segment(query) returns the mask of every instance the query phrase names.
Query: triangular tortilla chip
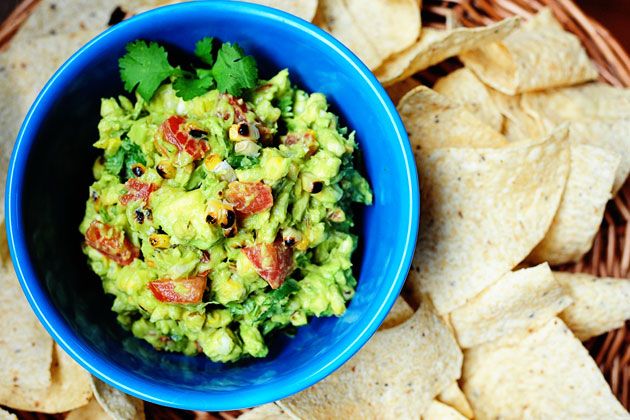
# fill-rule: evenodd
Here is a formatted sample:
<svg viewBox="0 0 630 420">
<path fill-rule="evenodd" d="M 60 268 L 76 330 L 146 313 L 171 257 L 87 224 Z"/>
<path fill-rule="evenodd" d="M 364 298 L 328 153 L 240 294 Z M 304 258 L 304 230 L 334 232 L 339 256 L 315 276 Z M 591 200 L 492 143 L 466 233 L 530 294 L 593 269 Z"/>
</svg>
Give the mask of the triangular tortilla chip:
<svg viewBox="0 0 630 420">
<path fill-rule="evenodd" d="M 504 93 L 512 95 L 518 93 L 574 84 L 598 78 L 598 72 L 589 59 L 579 39 L 575 35 L 563 30 L 549 8 L 545 8 L 502 41 L 491 44 L 461 54 L 460 58 L 483 82 Z"/>
<path fill-rule="evenodd" d="M 459 387 L 458 382 L 454 382 L 437 396 L 437 400 L 443 403 L 456 409 L 460 413 L 467 418 L 472 419 L 474 416 L 472 409 L 464 393 Z"/>
<path fill-rule="evenodd" d="M 289 420 L 294 418 L 284 412 L 284 410 L 275 403 L 269 403 L 255 408 L 251 410 L 246 412 L 238 417 L 239 420 Z"/>
<path fill-rule="evenodd" d="M 439 313 L 444 314 L 451 312 L 492 284 L 523 260 L 544 236 L 558 207 L 569 169 L 569 152 L 566 142 L 566 130 L 559 130 L 547 139 L 536 144 L 515 144 L 493 149 L 460 148 L 438 149 L 421 156 L 417 162 L 422 194 L 420 235 L 410 274 L 410 288 L 416 298 L 423 291 L 429 293 Z"/>
<path fill-rule="evenodd" d="M 144 420 L 145 418 L 143 401 L 128 395 L 117 389 L 110 386 L 94 377 L 91 377 L 91 387 L 96 399 L 105 412 L 107 412 L 111 417 L 116 419 L 137 420 Z"/>
<path fill-rule="evenodd" d="M 112 417 L 107 414 L 96 400 L 97 399 L 92 398 L 88 404 L 73 410 L 69 412 L 65 419 L 66 420 L 112 420 Z"/>
<path fill-rule="evenodd" d="M 31 395 L 39 397 L 51 386 L 52 379 L 50 370 L 53 358 L 52 350 L 53 341 L 41 325 L 27 302 L 18 283 L 17 279 L 11 267 L 7 270 L 0 270 L 0 337 L 0 404 L 19 409 L 36 409 L 35 398 L 29 399 Z"/>
<path fill-rule="evenodd" d="M 460 344 L 464 348 L 468 348 L 499 339 L 504 336 L 529 329 L 544 324 L 563 310 L 571 303 L 571 298 L 565 294 L 564 290 L 555 279 L 547 263 L 537 266 L 508 273 L 463 306 L 450 313 L 450 318 Z"/>
<path fill-rule="evenodd" d="M 476 77 L 473 72 L 466 68 L 462 68 L 455 71 L 437 81 L 433 88 L 435 91 L 462 105 L 477 118 L 499 133 L 502 130 L 504 117 L 495 104 L 489 92 L 489 88 Z"/>
<path fill-rule="evenodd" d="M 419 86 L 403 96 L 397 108 L 402 119 L 409 137 L 414 154 L 425 153 L 437 148 L 484 147 L 499 147 L 509 144 L 503 136 L 481 121 L 467 110 L 464 106 L 424 86 Z"/>
<path fill-rule="evenodd" d="M 317 13 L 314 19 L 313 23 L 330 33 L 352 51 L 371 69 L 376 67 L 382 62 L 383 58 L 372 44 L 368 40 L 365 33 L 356 23 L 352 15 L 342 0 L 320 0 L 319 3 Z"/>
<path fill-rule="evenodd" d="M 390 328 L 391 328 L 403 323 L 413 315 L 413 310 L 409 304 L 400 296 L 396 300 L 392 308 L 383 322 L 380 327 L 381 331 Z"/>
<path fill-rule="evenodd" d="M 580 340 L 584 341 L 591 337 L 596 336 L 617 328 L 623 327 L 625 321 L 630 319 L 630 279 L 600 278 L 582 273 L 575 273 L 554 272 L 555 277 L 573 299 L 573 303 L 559 315 Z"/>
<path fill-rule="evenodd" d="M 421 416 L 422 420 L 464 420 L 467 418 L 450 406 L 442 403 L 436 400 L 433 400 L 426 411 Z"/>
<path fill-rule="evenodd" d="M 487 344 L 466 351 L 463 375 L 463 389 L 472 405 L 478 419 L 559 419 L 591 418 L 596 419 L 628 419 L 628 413 L 613 395 L 601 372 L 587 351 L 560 319 L 555 318 L 533 333 L 514 335 L 500 342 Z"/>
<path fill-rule="evenodd" d="M 621 160 L 616 172 L 613 192 L 616 193 L 623 185 L 630 172 L 630 108 L 630 89 L 620 89 L 600 83 L 589 83 L 578 86 L 551 90 L 546 92 L 523 94 L 521 102 L 524 110 L 540 123 L 548 132 L 560 124 L 568 122 L 569 126 L 569 137 L 572 144 L 588 144 L 601 147 L 620 156 Z"/>
<path fill-rule="evenodd" d="M 280 405 L 295 416 L 314 420 L 336 418 L 364 418 L 395 419 L 416 417 L 427 409 L 434 397 L 459 377 L 462 355 L 453 336 L 433 310 L 429 301 L 425 299 L 416 313 L 404 323 L 396 327 L 377 332 L 361 351 L 335 372 L 320 382 L 297 394 L 280 401 Z"/>
<path fill-rule="evenodd" d="M 374 48 L 378 54 L 383 59 L 406 48 L 414 43 L 420 35 L 420 28 L 421 24 L 420 11 L 417 0 L 343 0 L 349 12 L 353 17 L 355 24 L 359 26 L 369 42 Z"/>
<path fill-rule="evenodd" d="M 530 262 L 536 263 L 547 261 L 551 264 L 556 265 L 572 262 L 577 262 L 591 247 L 604 215 L 606 204 L 612 196 L 612 191 L 616 170 L 620 161 L 619 156 L 597 147 L 585 145 L 571 145 L 571 162 L 570 171 L 560 205 L 552 223 L 543 240 L 537 245 L 528 258 Z"/>
<path fill-rule="evenodd" d="M 485 27 L 469 28 L 458 28 L 450 30 L 440 30 L 429 28 L 423 28 L 420 38 L 415 44 L 385 60 L 374 72 L 378 79 L 386 86 L 408 77 L 420 71 L 451 57 L 455 56 L 467 50 L 473 49 L 485 44 L 494 42 L 502 39 L 517 28 L 520 22 L 518 18 L 510 18 Z"/>
</svg>

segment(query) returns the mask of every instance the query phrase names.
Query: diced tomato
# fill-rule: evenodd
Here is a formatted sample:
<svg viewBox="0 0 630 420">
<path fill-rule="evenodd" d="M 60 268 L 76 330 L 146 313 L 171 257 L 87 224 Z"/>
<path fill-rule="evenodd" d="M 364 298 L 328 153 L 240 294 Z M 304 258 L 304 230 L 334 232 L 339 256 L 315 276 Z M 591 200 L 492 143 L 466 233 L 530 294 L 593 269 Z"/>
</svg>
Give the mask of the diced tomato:
<svg viewBox="0 0 630 420">
<path fill-rule="evenodd" d="M 132 245 L 128 238 L 125 237 L 124 233 L 113 227 L 98 221 L 93 221 L 88 228 L 85 234 L 85 241 L 87 245 L 95 249 L 110 259 L 121 265 L 129 265 L 133 260 L 139 256 L 139 249 Z"/>
<path fill-rule="evenodd" d="M 242 250 L 255 267 L 258 274 L 266 280 L 272 289 L 276 289 L 283 283 L 286 278 L 293 270 L 293 250 L 285 246 L 281 240 L 271 244 L 257 244 L 251 247 L 242 248 Z"/>
<path fill-rule="evenodd" d="M 196 139 L 190 136 L 189 132 L 182 127 L 186 122 L 186 118 L 177 115 L 169 117 L 162 125 L 161 128 L 166 141 L 176 146 L 179 151 L 184 151 L 197 160 L 201 159 L 210 149 L 208 142 L 202 139 Z"/>
<path fill-rule="evenodd" d="M 192 304 L 201 302 L 207 282 L 207 273 L 201 273 L 194 277 L 173 280 L 169 279 L 163 279 L 155 281 L 149 283 L 148 287 L 156 298 L 162 302 L 185 304 Z"/>
<path fill-rule="evenodd" d="M 273 197 L 271 188 L 261 182 L 243 182 L 233 181 L 228 186 L 226 194 L 226 199 L 234 206 L 234 210 L 241 216 L 246 216 L 261 212 L 273 206 Z"/>
<path fill-rule="evenodd" d="M 127 205 L 130 201 L 140 200 L 147 204 L 149 200 L 151 193 L 158 189 L 158 185 L 151 183 L 146 183 L 136 178 L 130 178 L 125 184 L 126 188 L 129 189 L 127 193 L 120 197 L 120 201 L 123 205 Z"/>
</svg>

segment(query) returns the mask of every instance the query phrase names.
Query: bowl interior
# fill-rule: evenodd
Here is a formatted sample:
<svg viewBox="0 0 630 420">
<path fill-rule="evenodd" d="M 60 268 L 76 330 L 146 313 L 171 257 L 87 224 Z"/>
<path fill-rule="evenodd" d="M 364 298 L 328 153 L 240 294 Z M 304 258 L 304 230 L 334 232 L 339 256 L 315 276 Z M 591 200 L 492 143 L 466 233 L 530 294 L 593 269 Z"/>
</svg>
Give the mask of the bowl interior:
<svg viewBox="0 0 630 420">
<path fill-rule="evenodd" d="M 389 100 L 366 69 L 340 45 L 306 23 L 261 7 L 219 2 L 204 2 L 160 9 L 127 21 L 97 38 L 62 68 L 39 97 L 21 132 L 12 163 L 8 200 L 10 233 L 16 265 L 26 293 L 40 319 L 67 351 L 99 377 L 141 398 L 171 406 L 211 410 L 243 407 L 275 400 L 306 387 L 326 375 L 353 354 L 377 328 L 400 289 L 409 265 L 417 228 L 417 192 L 415 171 L 402 126 Z M 238 42 L 248 54 L 256 56 L 263 78 L 289 67 L 292 81 L 307 90 L 325 93 L 344 124 L 357 132 L 368 178 L 375 193 L 375 204 L 363 212 L 361 224 L 361 247 L 356 269 L 360 275 L 357 293 L 343 318 L 315 319 L 292 339 L 276 337 L 269 358 L 234 364 L 216 364 L 203 357 L 190 357 L 158 352 L 119 328 L 110 309 L 112 299 L 103 293 L 99 278 L 89 270 L 81 250 L 82 238 L 78 230 L 92 177 L 90 167 L 97 154 L 91 145 L 97 138 L 100 98 L 123 93 L 116 63 L 127 42 L 137 39 L 155 40 L 192 54 L 195 40 L 211 35 L 223 41 Z"/>
</svg>

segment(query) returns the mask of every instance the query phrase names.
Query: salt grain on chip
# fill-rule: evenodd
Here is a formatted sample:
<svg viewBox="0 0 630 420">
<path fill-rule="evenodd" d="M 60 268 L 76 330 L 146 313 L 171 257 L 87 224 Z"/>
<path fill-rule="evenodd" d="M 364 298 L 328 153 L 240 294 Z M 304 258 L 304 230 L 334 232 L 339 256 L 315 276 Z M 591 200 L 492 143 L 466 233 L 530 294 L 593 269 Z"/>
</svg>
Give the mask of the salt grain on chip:
<svg viewBox="0 0 630 420">
<path fill-rule="evenodd" d="M 566 187 L 563 193 L 560 205 L 551 225 L 543 240 L 537 245 L 528 258 L 529 262 L 536 263 L 546 261 L 554 265 L 558 265 L 571 262 L 577 262 L 591 247 L 603 218 L 606 204 L 611 197 L 616 171 L 621 159 L 618 155 L 597 147 L 577 144 L 571 146 L 571 165 Z"/>
<path fill-rule="evenodd" d="M 626 320 L 630 319 L 630 279 L 600 278 L 584 273 L 574 273 L 554 272 L 554 276 L 572 298 L 574 302 L 561 313 L 560 317 L 580 340 L 584 341 L 591 337 L 596 336 L 617 328 L 623 327 Z"/>
<path fill-rule="evenodd" d="M 496 340 L 502 337 L 520 331 L 524 331 L 545 323 L 566 308 L 571 302 L 571 298 L 567 295 L 562 287 L 555 279 L 547 263 L 535 267 L 523 269 L 508 273 L 463 306 L 457 309 L 450 314 L 451 323 L 454 327 L 459 344 L 464 348 L 468 348 Z"/>
<path fill-rule="evenodd" d="M 574 84 L 598 78 L 598 72 L 589 59 L 580 41 L 575 35 L 565 31 L 553 15 L 550 9 L 545 8 L 502 41 L 486 45 L 477 49 L 465 52 L 459 58 L 488 85 L 504 93 L 512 95 L 518 93 Z"/>
<path fill-rule="evenodd" d="M 410 288 L 416 297 L 422 292 L 429 293 L 439 313 L 446 314 L 461 306 L 496 281 L 523 260 L 544 236 L 550 225 L 557 210 L 569 171 L 569 150 L 566 143 L 566 130 L 559 130 L 543 141 L 533 144 L 512 144 L 499 148 L 456 148 L 436 149 L 428 153 L 416 155 L 422 194 L 420 237 L 412 265 Z M 439 129 L 448 131 L 450 126 L 446 124 Z"/>
<path fill-rule="evenodd" d="M 377 332 L 361 351 L 335 372 L 320 382 L 305 390 L 280 402 L 281 406 L 298 418 L 321 419 L 340 418 L 395 419 L 416 417 L 427 409 L 434 397 L 459 377 L 462 359 L 461 352 L 452 334 L 433 310 L 428 300 L 423 300 L 419 310 L 406 322 L 393 328 Z"/>
<path fill-rule="evenodd" d="M 477 419 L 567 419 L 589 418 L 596 419 L 626 419 L 630 416 L 612 393 L 601 372 L 587 351 L 560 319 L 554 318 L 536 331 L 507 337 L 496 343 L 489 343 L 466 351 L 463 373 L 463 389 L 472 405 Z"/>
<path fill-rule="evenodd" d="M 509 18 L 485 27 L 469 28 L 458 28 L 450 30 L 440 30 L 429 28 L 424 28 L 418 41 L 406 49 L 386 59 L 375 71 L 377 78 L 385 85 L 389 85 L 406 78 L 437 63 L 471 49 L 500 40 L 516 29 L 519 24 L 519 18 Z"/>
</svg>

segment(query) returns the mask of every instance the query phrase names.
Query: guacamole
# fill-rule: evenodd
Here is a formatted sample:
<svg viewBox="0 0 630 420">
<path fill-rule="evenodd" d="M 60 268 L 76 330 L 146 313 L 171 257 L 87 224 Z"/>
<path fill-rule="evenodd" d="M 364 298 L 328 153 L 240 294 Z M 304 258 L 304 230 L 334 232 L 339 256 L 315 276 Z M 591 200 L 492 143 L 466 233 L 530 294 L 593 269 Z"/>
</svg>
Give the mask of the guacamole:
<svg viewBox="0 0 630 420">
<path fill-rule="evenodd" d="M 268 336 L 276 330 L 288 331 L 307 323 L 310 317 L 342 316 L 357 287 L 350 260 L 359 240 L 353 233 L 353 203 L 372 204 L 372 194 L 368 183 L 353 165 L 357 148 L 353 133 L 339 126 L 337 116 L 329 112 L 326 97 L 319 93 L 309 94 L 292 86 L 286 69 L 269 80 L 258 80 L 253 88 L 244 90 L 241 98 L 214 88 L 187 100 L 177 95 L 172 82 L 162 83 L 148 101 L 137 93 L 134 102 L 124 96 L 102 100 L 99 139 L 93 146 L 103 151 L 93 166 L 94 183 L 90 187 L 85 214 L 79 229 L 86 239 L 83 248 L 93 271 L 101 278 L 104 291 L 114 296 L 112 309 L 123 327 L 158 349 L 193 355 L 202 353 L 215 362 L 233 362 L 245 357 L 266 357 Z"/>
</svg>

